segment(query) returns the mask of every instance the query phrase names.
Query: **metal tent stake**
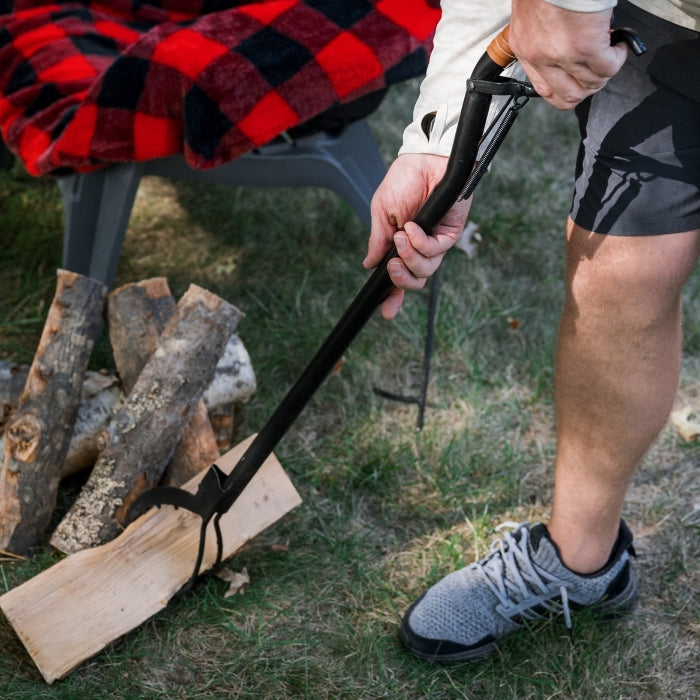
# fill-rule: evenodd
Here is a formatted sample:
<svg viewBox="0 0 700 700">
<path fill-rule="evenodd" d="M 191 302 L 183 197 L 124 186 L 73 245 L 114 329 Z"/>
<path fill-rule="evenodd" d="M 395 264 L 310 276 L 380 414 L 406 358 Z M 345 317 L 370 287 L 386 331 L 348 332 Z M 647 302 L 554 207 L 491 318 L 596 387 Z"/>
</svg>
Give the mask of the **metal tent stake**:
<svg viewBox="0 0 700 700">
<path fill-rule="evenodd" d="M 521 109 L 530 97 L 535 94 L 529 85 L 517 81 L 497 82 L 474 81 L 470 79 L 467 90 L 488 94 L 511 94 L 511 100 L 493 122 L 497 125 L 494 133 L 483 150 L 482 156 L 457 200 L 465 199 L 471 196 L 488 168 L 496 152 L 512 126 Z M 422 430 L 427 403 L 427 398 L 434 341 L 435 320 L 439 295 L 440 277 L 441 267 L 431 277 L 421 380 L 418 395 L 403 395 L 375 386 L 373 391 L 380 397 L 399 402 L 416 404 L 418 408 L 416 430 Z"/>
</svg>

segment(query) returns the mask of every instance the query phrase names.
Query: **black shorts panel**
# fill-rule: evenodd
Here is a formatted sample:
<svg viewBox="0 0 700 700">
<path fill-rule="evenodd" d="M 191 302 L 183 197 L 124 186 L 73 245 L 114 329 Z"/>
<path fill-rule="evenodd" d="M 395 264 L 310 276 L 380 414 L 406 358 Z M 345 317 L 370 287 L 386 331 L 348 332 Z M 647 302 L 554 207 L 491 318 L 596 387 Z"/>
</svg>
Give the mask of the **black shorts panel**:
<svg viewBox="0 0 700 700">
<path fill-rule="evenodd" d="M 575 223 L 587 230 L 614 235 L 650 235 L 700 229 L 700 58 L 700 34 L 657 18 L 622 0 L 615 10 L 614 26 L 630 26 L 639 32 L 649 48 L 643 57 L 631 56 L 620 71 L 603 89 L 577 107 L 582 139 L 577 161 L 575 188 L 571 216 Z"/>
</svg>

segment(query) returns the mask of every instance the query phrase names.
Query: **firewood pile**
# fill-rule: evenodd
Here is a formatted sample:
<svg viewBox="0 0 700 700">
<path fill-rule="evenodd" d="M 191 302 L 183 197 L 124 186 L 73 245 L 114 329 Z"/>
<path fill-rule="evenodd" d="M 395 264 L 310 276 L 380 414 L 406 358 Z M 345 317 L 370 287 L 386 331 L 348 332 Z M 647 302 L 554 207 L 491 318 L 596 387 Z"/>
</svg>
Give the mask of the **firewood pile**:
<svg viewBox="0 0 700 700">
<path fill-rule="evenodd" d="M 121 287 L 111 292 L 96 280 L 59 269 L 55 293 L 31 367 L 0 363 L 0 550 L 26 555 L 47 539 L 62 552 L 71 553 L 110 541 L 121 532 L 130 505 L 141 492 L 158 484 L 179 486 L 215 461 L 230 446 L 234 408 L 248 400 L 255 390 L 255 377 L 247 351 L 234 331 L 243 313 L 211 292 L 193 284 L 176 303 L 164 278 L 155 278 Z M 52 533 L 48 531 L 55 509 L 60 479 L 87 467 L 91 470 L 77 498 Z M 116 371 L 112 373 L 86 370 L 93 348 L 104 329 L 109 335 Z"/>
</svg>

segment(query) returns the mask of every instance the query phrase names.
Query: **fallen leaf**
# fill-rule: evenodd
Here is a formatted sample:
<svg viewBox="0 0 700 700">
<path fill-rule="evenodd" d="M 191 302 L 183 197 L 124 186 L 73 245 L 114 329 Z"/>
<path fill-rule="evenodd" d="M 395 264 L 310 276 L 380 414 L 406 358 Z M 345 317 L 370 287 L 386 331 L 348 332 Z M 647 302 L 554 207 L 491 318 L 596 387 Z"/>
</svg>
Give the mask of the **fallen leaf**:
<svg viewBox="0 0 700 700">
<path fill-rule="evenodd" d="M 243 593 L 245 586 L 250 583 L 250 578 L 246 566 L 239 573 L 226 568 L 222 569 L 216 573 L 216 576 L 222 580 L 229 583 L 229 586 L 227 590 L 224 594 L 224 598 L 232 597 L 234 595 L 238 593 Z"/>
<path fill-rule="evenodd" d="M 683 439 L 689 442 L 700 437 L 700 410 L 691 406 L 687 406 L 671 413 L 671 422 Z"/>
<path fill-rule="evenodd" d="M 231 276 L 238 266 L 238 262 L 235 256 L 221 259 L 214 265 L 214 274 L 225 277 Z"/>
<path fill-rule="evenodd" d="M 478 225 L 472 222 L 468 222 L 463 232 L 455 245 L 455 247 L 466 253 L 469 259 L 473 259 L 476 255 L 483 241 L 478 229 Z"/>
</svg>

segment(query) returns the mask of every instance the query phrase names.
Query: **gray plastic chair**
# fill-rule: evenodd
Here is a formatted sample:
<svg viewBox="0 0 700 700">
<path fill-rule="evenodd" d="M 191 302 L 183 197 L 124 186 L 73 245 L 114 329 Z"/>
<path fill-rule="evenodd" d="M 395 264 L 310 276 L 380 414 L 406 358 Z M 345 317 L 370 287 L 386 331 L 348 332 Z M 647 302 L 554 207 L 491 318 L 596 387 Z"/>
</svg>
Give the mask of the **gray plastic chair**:
<svg viewBox="0 0 700 700">
<path fill-rule="evenodd" d="M 98 280 L 112 287 L 139 182 L 146 175 L 224 185 L 266 187 L 317 186 L 333 190 L 348 203 L 368 228 L 370 223 L 370 199 L 387 170 L 367 121 L 363 118 L 348 125 L 337 135 L 320 132 L 290 140 L 281 139 L 222 166 L 206 170 L 192 169 L 180 155 L 139 163 L 119 164 L 92 172 L 57 176 L 64 207 L 64 238 L 62 267 Z"/>
</svg>

